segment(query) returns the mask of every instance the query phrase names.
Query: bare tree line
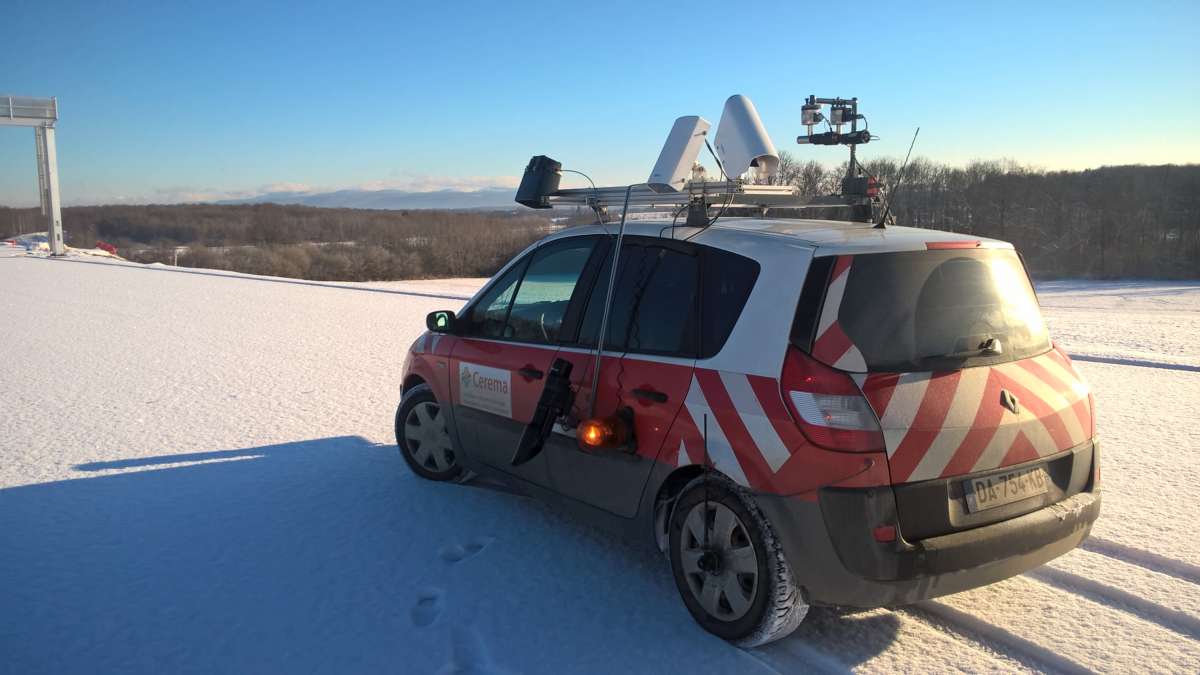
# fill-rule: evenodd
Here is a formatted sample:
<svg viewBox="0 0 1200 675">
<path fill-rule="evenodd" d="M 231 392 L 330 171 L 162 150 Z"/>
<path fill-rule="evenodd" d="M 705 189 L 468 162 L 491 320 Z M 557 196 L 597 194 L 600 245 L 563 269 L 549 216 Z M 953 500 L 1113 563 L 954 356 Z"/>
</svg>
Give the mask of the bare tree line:
<svg viewBox="0 0 1200 675">
<path fill-rule="evenodd" d="M 552 223 L 546 214 L 496 212 L 419 210 L 403 211 L 322 208 L 268 204 L 242 205 L 168 205 L 72 207 L 62 210 L 67 245 L 92 248 L 99 239 L 116 245 L 121 255 L 132 260 L 310 279 L 352 281 L 446 277 L 490 276 L 517 252 L 547 232 Z M 45 228 L 36 209 L 0 209 L 0 233 L 4 237 Z"/>
<path fill-rule="evenodd" d="M 904 181 L 890 208 L 899 225 L 963 232 L 1010 241 L 1022 252 L 1034 275 L 1040 278 L 1069 277 L 1120 278 L 1128 277 L 1200 278 L 1200 165 L 1118 166 L 1078 171 L 1044 171 L 1009 161 L 978 161 L 959 167 L 916 158 L 906 167 Z M 847 166 L 826 166 L 814 161 L 800 162 L 786 152 L 781 153 L 781 181 L 798 186 L 808 197 L 836 193 Z M 894 158 L 863 161 L 863 167 L 886 187 L 896 185 L 901 166 Z"/>
<path fill-rule="evenodd" d="M 99 239 L 115 244 L 128 259 L 313 279 L 352 280 L 488 276 L 520 250 L 552 227 L 547 212 L 397 211 L 322 208 L 268 204 L 238 205 L 77 206 L 62 210 L 67 244 L 91 248 Z M 1153 278 L 1200 278 L 1200 165 L 1121 166 L 1079 171 L 1044 171 L 1008 161 L 981 161 L 955 167 L 917 157 L 910 163 L 890 209 L 898 224 L 968 233 L 1011 241 L 1022 251 L 1034 277 Z M 784 151 L 780 158 L 780 178 L 809 197 L 837 193 L 847 167 L 800 161 Z M 0 208 L 0 238 L 45 229 L 37 209 Z M 896 185 L 901 168 L 895 159 L 866 160 L 862 166 L 885 187 Z M 568 222 L 589 220 L 589 214 L 575 214 Z"/>
</svg>

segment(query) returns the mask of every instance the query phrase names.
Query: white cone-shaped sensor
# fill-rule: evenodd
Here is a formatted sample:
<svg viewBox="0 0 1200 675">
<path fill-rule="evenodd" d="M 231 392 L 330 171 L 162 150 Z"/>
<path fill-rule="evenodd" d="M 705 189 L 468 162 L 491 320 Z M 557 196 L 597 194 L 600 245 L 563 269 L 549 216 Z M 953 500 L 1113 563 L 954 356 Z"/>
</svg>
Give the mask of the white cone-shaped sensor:
<svg viewBox="0 0 1200 675">
<path fill-rule="evenodd" d="M 714 143 L 716 152 L 720 158 L 727 176 L 733 180 L 749 171 L 754 165 L 756 177 L 768 176 L 777 174 L 779 161 L 777 152 L 762 123 L 752 102 L 745 96 L 735 95 L 727 99 L 718 127 Z"/>
</svg>

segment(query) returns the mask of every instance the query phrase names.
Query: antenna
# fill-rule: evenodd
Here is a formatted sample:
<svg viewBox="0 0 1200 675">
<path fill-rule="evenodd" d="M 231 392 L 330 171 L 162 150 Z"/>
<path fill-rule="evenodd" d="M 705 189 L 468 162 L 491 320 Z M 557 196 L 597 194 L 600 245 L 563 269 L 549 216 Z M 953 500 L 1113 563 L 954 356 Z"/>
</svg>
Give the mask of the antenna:
<svg viewBox="0 0 1200 675">
<path fill-rule="evenodd" d="M 704 519 L 705 525 L 703 546 L 706 550 L 709 545 L 710 533 L 712 528 L 709 524 L 709 485 L 711 480 L 712 468 L 708 447 L 708 412 L 703 413 L 703 436 L 704 462 Z"/>
<path fill-rule="evenodd" d="M 629 211 L 629 199 L 635 185 L 628 185 L 625 191 L 625 198 L 618 232 L 614 245 L 612 262 L 605 299 L 599 332 L 595 351 L 593 376 L 589 406 L 589 418 L 594 417 L 597 398 L 602 355 L 618 273 L 621 249 L 626 225 L 626 218 Z"/>
<path fill-rule="evenodd" d="M 917 127 L 899 174 L 895 187 L 890 191 L 879 221 L 875 226 L 876 230 L 885 228 L 885 223 L 890 211 L 890 207 L 895 194 L 899 191 L 906 173 L 906 169 L 914 146 L 920 131 L 920 127 Z"/>
</svg>

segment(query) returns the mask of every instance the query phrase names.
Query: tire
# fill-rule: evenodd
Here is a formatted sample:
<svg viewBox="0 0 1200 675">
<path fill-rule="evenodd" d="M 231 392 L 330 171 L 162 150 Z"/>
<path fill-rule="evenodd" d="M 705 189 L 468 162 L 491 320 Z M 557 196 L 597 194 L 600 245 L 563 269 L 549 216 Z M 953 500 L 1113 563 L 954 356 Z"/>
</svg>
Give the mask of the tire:
<svg viewBox="0 0 1200 675">
<path fill-rule="evenodd" d="M 395 416 L 395 431 L 399 452 L 412 471 L 423 478 L 435 481 L 455 481 L 464 477 L 464 471 L 458 461 L 448 429 L 446 417 L 441 410 L 441 406 L 428 385 L 422 384 L 412 388 L 403 397 Z"/>
<path fill-rule="evenodd" d="M 781 639 L 795 630 L 807 613 L 809 607 L 796 583 L 773 529 L 756 505 L 740 487 L 718 474 L 695 479 L 679 497 L 672 511 L 669 535 L 669 558 L 677 588 L 692 617 L 706 630 L 741 647 L 750 648 Z"/>
</svg>

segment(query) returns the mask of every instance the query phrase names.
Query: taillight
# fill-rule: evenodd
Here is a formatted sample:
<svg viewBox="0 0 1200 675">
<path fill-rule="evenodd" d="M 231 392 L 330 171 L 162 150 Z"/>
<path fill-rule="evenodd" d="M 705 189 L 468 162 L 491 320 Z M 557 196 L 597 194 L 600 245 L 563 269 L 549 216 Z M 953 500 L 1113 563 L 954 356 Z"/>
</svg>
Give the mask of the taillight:
<svg viewBox="0 0 1200 675">
<path fill-rule="evenodd" d="M 884 439 L 875 413 L 851 377 L 847 374 L 817 361 L 798 349 L 790 347 L 786 358 L 781 382 L 787 402 L 798 426 L 810 442 L 826 449 L 861 452 L 878 451 L 884 448 Z"/>
</svg>

